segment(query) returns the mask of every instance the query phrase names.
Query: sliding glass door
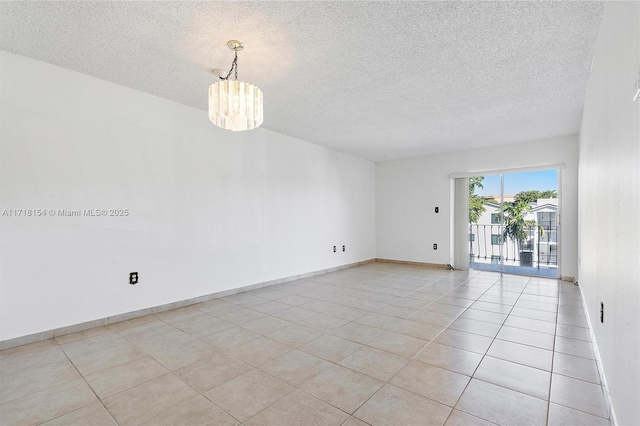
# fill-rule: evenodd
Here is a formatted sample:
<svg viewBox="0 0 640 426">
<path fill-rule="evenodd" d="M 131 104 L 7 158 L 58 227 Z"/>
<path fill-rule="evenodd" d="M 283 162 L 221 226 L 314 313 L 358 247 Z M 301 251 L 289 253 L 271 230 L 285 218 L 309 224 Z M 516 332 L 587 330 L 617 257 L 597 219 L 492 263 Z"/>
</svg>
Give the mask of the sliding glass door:
<svg viewBox="0 0 640 426">
<path fill-rule="evenodd" d="M 559 215 L 558 170 L 552 169 L 543 171 L 510 173 L 469 177 L 469 268 L 476 269 L 537 276 L 558 277 L 559 237 L 558 221 Z"/>
</svg>

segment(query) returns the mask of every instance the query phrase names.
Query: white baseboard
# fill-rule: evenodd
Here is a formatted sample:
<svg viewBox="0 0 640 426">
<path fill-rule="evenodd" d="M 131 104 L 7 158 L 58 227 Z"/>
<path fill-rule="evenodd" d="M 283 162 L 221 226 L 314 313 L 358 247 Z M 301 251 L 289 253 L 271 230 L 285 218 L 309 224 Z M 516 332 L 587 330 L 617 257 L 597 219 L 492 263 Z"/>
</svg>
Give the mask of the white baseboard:
<svg viewBox="0 0 640 426">
<path fill-rule="evenodd" d="M 399 260 L 393 259 L 380 258 L 376 258 L 375 261 L 377 262 L 386 263 L 401 264 L 408 265 L 421 266 L 442 269 L 448 269 L 447 264 L 440 264 L 424 262 L 412 261 Z"/>
<path fill-rule="evenodd" d="M 254 284 L 179 301 L 98 319 L 27 335 L 5 340 L 0 342 L 0 350 L 2 350 L 37 342 L 85 330 L 132 319 L 152 314 L 187 306 L 247 291 L 280 284 L 317 275 L 324 274 L 374 262 L 378 259 L 369 259 L 371 260 L 362 261 L 325 269 Z"/>
<path fill-rule="evenodd" d="M 611 425 L 614 426 L 618 425 L 617 419 L 615 413 L 614 407 L 611 401 L 610 393 L 605 374 L 602 361 L 597 343 L 593 325 L 589 313 L 586 300 L 585 299 L 581 289 L 580 292 L 587 322 L 588 323 L 589 331 L 592 342 L 597 365 L 605 395 L 606 400 L 609 410 L 609 420 Z"/>
</svg>

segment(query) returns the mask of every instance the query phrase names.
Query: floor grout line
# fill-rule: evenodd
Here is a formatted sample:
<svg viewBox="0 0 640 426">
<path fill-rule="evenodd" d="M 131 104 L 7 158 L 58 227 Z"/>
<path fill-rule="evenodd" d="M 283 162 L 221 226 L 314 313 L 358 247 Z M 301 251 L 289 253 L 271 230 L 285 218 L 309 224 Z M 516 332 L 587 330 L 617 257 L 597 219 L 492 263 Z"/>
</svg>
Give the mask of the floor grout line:
<svg viewBox="0 0 640 426">
<path fill-rule="evenodd" d="M 116 424 L 120 425 L 115 418 L 105 405 L 103 401 L 97 394 L 91 385 L 87 381 L 85 377 L 78 369 L 66 352 L 62 348 L 57 340 L 56 341 L 60 349 L 65 355 L 70 363 L 83 380 L 86 385 L 91 391 L 100 403 L 105 410 L 113 420 Z M 76 410 L 70 411 L 72 412 L 65 413 L 57 417 L 61 417 L 65 415 L 78 410 L 87 407 L 85 406 Z M 51 418 L 46 421 L 52 420 Z M 88 406 L 92 404 L 88 404 Z"/>
<path fill-rule="evenodd" d="M 453 406 L 449 406 L 436 400 L 407 389 L 401 388 L 405 391 L 418 396 L 448 407 L 451 409 L 447 417 L 447 420 L 455 411 L 457 406 L 468 387 L 481 364 L 488 355 L 487 354 L 494 342 L 502 339 L 498 339 L 498 335 L 505 325 L 509 318 L 513 317 L 522 318 L 528 318 L 526 317 L 522 317 L 512 314 L 517 304 L 521 300 L 525 300 L 534 303 L 547 303 L 546 301 L 532 300 L 528 298 L 522 299 L 523 294 L 531 294 L 532 296 L 547 297 L 542 291 L 538 293 L 524 293 L 530 285 L 535 284 L 537 288 L 541 283 L 533 283 L 531 277 L 528 277 L 527 281 L 523 284 L 517 280 L 509 281 L 511 280 L 503 280 L 503 276 L 498 277 L 489 275 L 489 273 L 479 272 L 471 276 L 466 276 L 466 278 L 462 276 L 458 277 L 457 275 L 450 278 L 446 275 L 442 274 L 438 274 L 431 278 L 429 278 L 430 282 L 412 289 L 413 284 L 411 283 L 419 282 L 420 277 L 412 270 L 412 274 L 402 272 L 402 270 L 394 269 L 398 273 L 394 274 L 388 274 L 386 275 L 377 270 L 378 268 L 373 268 L 376 269 L 367 274 L 363 274 L 359 277 L 355 274 L 349 274 L 339 275 L 339 273 L 345 271 L 338 271 L 334 273 L 339 278 L 336 284 L 332 283 L 331 277 L 326 275 L 333 275 L 329 274 L 321 276 L 322 280 L 314 280 L 310 277 L 301 280 L 297 285 L 297 281 L 293 281 L 288 283 L 284 283 L 273 288 L 274 291 L 280 291 L 289 293 L 289 296 L 283 296 L 282 298 L 297 295 L 303 296 L 301 293 L 291 292 L 290 293 L 284 289 L 285 287 L 294 286 L 301 288 L 308 288 L 308 285 L 312 283 L 318 283 L 319 285 L 317 291 L 324 293 L 323 298 L 316 297 L 320 293 L 314 293 L 314 297 L 308 302 L 296 305 L 289 305 L 284 303 L 289 306 L 282 310 L 294 309 L 292 308 L 306 309 L 301 305 L 315 301 L 320 301 L 343 307 L 345 309 L 362 309 L 353 306 L 353 303 L 345 305 L 337 302 L 335 300 L 341 297 L 345 298 L 345 302 L 349 302 L 352 298 L 356 298 L 360 296 L 354 296 L 355 291 L 350 294 L 346 290 L 349 288 L 353 288 L 364 291 L 362 287 L 367 286 L 370 290 L 366 296 L 381 295 L 383 300 L 387 295 L 390 302 L 385 302 L 382 300 L 377 300 L 368 298 L 364 296 L 361 297 L 365 299 L 377 303 L 383 303 L 387 305 L 392 305 L 401 308 L 405 308 L 407 312 L 413 309 L 413 312 L 407 315 L 401 317 L 397 317 L 394 315 L 384 314 L 394 318 L 398 318 L 398 322 L 389 328 L 388 329 L 380 327 L 367 325 L 367 327 L 372 327 L 379 330 L 380 334 L 372 339 L 367 343 L 356 342 L 347 337 L 334 336 L 351 342 L 357 343 L 360 347 L 350 354 L 345 357 L 345 359 L 365 347 L 370 347 L 383 352 L 395 355 L 399 355 L 386 349 L 377 348 L 373 346 L 369 346 L 370 343 L 386 333 L 391 332 L 397 333 L 403 336 L 414 337 L 410 335 L 397 332 L 399 331 L 394 331 L 399 325 L 407 321 L 416 321 L 412 319 L 418 312 L 427 311 L 429 306 L 435 303 L 443 304 L 451 308 L 451 311 L 455 312 L 459 308 L 461 312 L 452 317 L 452 319 L 444 326 L 431 324 L 424 321 L 419 321 L 420 323 L 432 325 L 441 329 L 437 334 L 430 339 L 424 339 L 426 342 L 413 356 L 404 358 L 408 358 L 408 362 L 406 363 L 387 380 L 381 380 L 382 385 L 378 389 L 353 411 L 353 415 L 337 407 L 336 408 L 348 415 L 348 416 L 345 422 L 349 420 L 351 417 L 355 417 L 355 413 L 362 407 L 367 404 L 370 400 L 388 384 L 399 374 L 408 367 L 411 362 L 418 360 L 417 357 L 431 345 L 443 333 L 448 330 L 454 330 L 458 332 L 472 334 L 470 335 L 479 336 L 492 339 L 485 351 L 481 354 L 481 357 L 474 370 L 471 374 L 464 388 L 456 400 Z M 230 324 L 230 328 L 239 327 L 251 331 L 264 338 L 276 341 L 267 335 L 282 329 L 296 325 L 313 329 L 322 334 L 321 335 L 310 341 L 297 346 L 287 344 L 278 341 L 278 343 L 288 346 L 289 350 L 272 359 L 271 359 L 260 365 L 256 366 L 249 364 L 251 366 L 251 370 L 237 376 L 223 383 L 227 383 L 236 378 L 253 371 L 257 370 L 265 374 L 274 379 L 286 384 L 294 389 L 286 395 L 289 395 L 297 390 L 323 402 L 324 403 L 333 406 L 332 404 L 306 392 L 299 388 L 300 384 L 295 386 L 291 385 L 263 370 L 260 367 L 274 359 L 276 359 L 289 353 L 295 350 L 300 350 L 300 347 L 313 341 L 321 338 L 325 336 L 332 336 L 334 335 L 330 333 L 334 330 L 332 328 L 327 329 L 323 328 L 319 329 L 307 326 L 307 325 L 301 323 L 305 320 L 298 320 L 294 321 L 290 320 L 284 320 L 274 315 L 278 312 L 261 312 L 252 308 L 262 304 L 273 302 L 277 302 L 278 299 L 271 299 L 260 297 L 260 294 L 252 294 L 251 291 L 264 291 L 265 287 L 260 289 L 247 291 L 246 294 L 240 293 L 229 296 L 231 300 L 225 301 L 224 298 L 220 298 L 221 303 L 229 303 L 238 307 L 238 309 L 231 312 L 235 312 L 245 309 L 257 312 L 264 316 L 263 318 L 274 318 L 282 320 L 288 323 L 284 326 L 276 329 L 256 332 L 242 326 L 246 324 L 237 324 L 230 321 L 226 321 Z M 499 327 L 497 332 L 493 336 L 493 337 L 482 334 L 478 334 L 472 331 L 462 330 L 451 328 L 452 324 L 460 319 L 464 314 L 471 310 L 500 314 L 501 315 L 505 315 L 501 323 L 490 322 L 479 319 L 467 318 L 470 322 L 479 323 L 493 324 Z M 498 305 L 505 305 L 491 301 L 485 301 L 479 300 L 496 288 L 505 286 L 509 287 L 512 285 L 518 287 L 522 286 L 521 290 L 516 294 L 518 295 L 514 302 L 506 304 L 505 306 L 510 306 L 508 313 L 504 314 L 501 312 L 492 311 L 475 308 L 473 307 L 477 302 L 490 303 Z M 228 353 L 232 349 L 224 349 L 226 350 L 219 349 L 203 340 L 202 339 L 208 336 L 224 331 L 224 329 L 198 337 L 186 332 L 168 321 L 176 322 L 177 321 L 181 321 L 183 318 L 178 315 L 176 317 L 168 316 L 162 317 L 157 314 L 149 314 L 151 318 L 171 327 L 172 330 L 161 331 L 156 334 L 160 334 L 164 332 L 168 332 L 174 330 L 184 333 L 190 336 L 192 339 L 185 343 L 180 344 L 185 344 L 190 342 L 199 341 L 211 346 L 216 351 L 245 363 L 247 362 Z M 557 285 L 556 292 L 557 297 L 555 304 L 556 309 L 555 312 L 555 319 L 553 339 L 552 357 L 551 366 L 551 371 L 549 371 L 550 376 L 549 387 L 547 395 L 547 399 L 546 422 L 549 422 L 551 399 L 551 389 L 553 377 L 553 369 L 556 355 L 555 346 L 559 324 L 558 319 L 560 316 L 560 312 L 562 289 L 562 284 L 555 280 Z M 189 383 L 175 374 L 174 370 L 169 369 L 146 350 L 134 343 L 135 339 L 131 340 L 120 333 L 124 331 L 119 329 L 112 332 L 117 335 L 123 338 L 127 342 L 135 346 L 144 354 L 168 370 L 167 374 L 171 374 L 183 383 L 196 392 L 199 396 L 204 396 L 204 393 L 199 392 Z M 102 400 L 95 392 L 86 380 L 85 376 L 81 373 L 67 354 L 62 348 L 59 342 L 54 338 L 56 345 L 64 354 L 66 358 L 73 366 L 76 371 L 83 379 L 85 383 L 91 390 L 102 405 L 112 418 L 111 412 L 107 409 Z M 308 310 L 314 315 L 327 315 L 334 318 L 346 321 L 346 323 L 336 328 L 340 328 L 352 324 L 365 325 L 356 321 L 362 317 L 351 319 L 345 318 L 335 315 L 328 314 L 325 312 L 331 311 L 333 308 L 327 311 L 319 312 Z M 425 292 L 423 293 L 432 294 L 436 298 L 432 300 L 415 299 L 409 296 L 422 290 L 429 289 L 430 286 L 435 286 L 431 288 L 435 290 L 439 293 L 433 293 Z M 469 299 L 460 296 L 456 292 L 463 286 L 467 286 L 470 290 L 485 289 L 480 293 L 474 295 L 475 299 Z M 196 304 L 187 308 L 193 308 L 194 311 L 214 319 L 225 321 L 225 320 L 209 312 L 216 312 L 213 308 L 208 312 L 202 312 L 197 306 L 201 304 Z M 399 301 L 405 299 L 409 299 L 417 301 L 414 305 L 415 306 L 421 302 L 425 302 L 420 309 L 414 309 L 411 305 L 394 304 L 395 301 Z M 340 364 L 340 361 L 336 362 L 325 360 L 331 364 L 331 366 L 326 368 L 333 368 L 337 365 L 368 377 L 372 377 L 377 380 L 381 379 L 377 378 Z M 472 302 L 467 306 L 461 306 L 446 302 L 448 296 L 449 297 L 465 300 Z M 244 303 L 249 302 L 249 298 L 258 298 L 263 300 L 262 302 L 255 304 L 239 304 L 243 302 L 243 295 L 245 299 Z M 276 403 L 286 396 L 285 395 L 262 409 L 250 418 L 252 418 L 272 405 Z M 156 378 L 145 381 L 120 392 L 124 392 L 151 381 L 157 379 L 157 376 Z M 394 291 L 383 292 L 389 289 L 397 289 L 404 294 L 400 296 L 391 293 Z M 467 375 L 454 370 L 451 370 L 444 367 L 440 367 L 436 365 L 435 367 L 458 374 Z M 216 402 L 206 399 L 224 412 L 231 416 L 231 414 L 215 403 Z M 382 282 L 386 280 L 389 284 L 385 286 L 381 285 L 371 284 L 372 281 L 378 282 Z M 363 309 L 362 311 L 368 312 L 361 316 L 365 316 L 373 313 L 378 313 L 373 310 L 368 310 L 371 308 Z M 85 354 L 81 356 L 110 349 L 117 345 L 111 345 L 109 347 Z M 526 395 L 532 396 L 525 392 L 515 390 L 501 385 L 496 385 L 508 389 L 513 390 L 516 392 L 522 393 Z M 521 364 L 517 362 L 508 360 L 503 360 L 503 361 L 525 366 L 535 368 L 525 364 Z M 171 342 L 161 346 L 162 348 L 177 345 Z M 540 333 L 538 331 L 515 327 L 514 328 L 521 330 Z M 454 349 L 464 351 L 469 351 L 464 349 L 453 346 L 445 345 Z M 377 281 L 371 278 L 375 278 L 379 276 L 384 276 L 384 280 Z M 144 333 L 144 328 L 141 332 L 142 339 L 149 336 Z M 522 343 L 512 342 L 512 343 L 526 346 L 537 347 L 535 346 L 529 345 Z M 80 341 L 96 336 L 88 336 L 75 341 Z M 314 377 L 314 373 L 312 375 L 306 378 L 302 383 Z M 480 418 L 477 414 L 466 413 L 475 417 Z M 473 282 L 473 278 L 482 278 L 482 279 L 476 280 L 477 284 Z M 357 289 L 355 286 L 349 285 L 350 282 L 358 285 Z M 437 311 L 432 311 L 444 315 L 450 315 Z M 335 292 L 327 291 L 327 289 L 332 289 L 336 290 Z M 325 369 L 315 374 L 316 375 L 320 374 L 327 369 Z M 565 376 L 577 380 L 582 380 L 569 376 Z M 185 309 L 185 307 L 175 309 L 178 310 Z M 245 342 L 235 347 L 238 347 L 248 342 Z M 464 278 L 461 282 L 455 282 L 463 278 Z M 70 412 L 76 411 L 84 407 L 79 408 Z M 443 293 L 439 292 L 442 290 L 447 290 Z M 579 309 L 579 307 L 572 306 L 575 309 Z M 509 293 L 516 293 L 516 292 L 509 291 Z M 550 335 L 550 333 L 541 333 L 544 334 Z M 193 362 L 200 362 L 200 359 Z M 585 380 L 586 383 L 593 383 Z M 246 419 L 245 422 L 249 421 L 251 419 Z M 311 354 L 313 356 L 317 357 L 317 355 Z M 21 355 L 12 355 L 16 357 Z M 150 336 L 155 335 L 153 332 Z M 391 268 L 383 268 L 387 270 Z M 215 307 L 215 303 L 211 307 Z M 571 305 L 567 305 L 568 307 L 572 307 Z M 222 384 L 215 386 L 217 387 L 222 385 Z M 543 291 L 543 288 L 538 289 Z M 528 309 L 535 309 L 533 308 L 525 308 Z M 597 374 L 600 374 L 599 369 Z M 403 293 L 405 289 L 407 292 Z M 545 321 L 550 323 L 552 321 Z M 120 394 L 119 392 L 114 395 Z M 414 276 L 414 279 L 410 278 Z M 207 302 L 203 302 L 205 305 Z M 566 338 L 570 339 L 572 338 L 568 337 Z M 587 342 L 591 344 L 593 342 Z M 480 378 L 475 380 L 481 380 Z M 486 277 L 486 282 L 484 279 Z M 378 287 L 377 289 L 373 287 Z M 428 365 L 432 364 L 426 363 Z M 401 309 L 398 310 L 401 312 Z M 225 315 L 226 313 L 221 314 Z M 70 343 L 75 342 L 71 341 Z M 64 415 L 69 413 L 65 413 Z"/>
<path fill-rule="evenodd" d="M 469 381 L 461 393 L 453 407 L 452 412 L 453 413 L 461 399 L 474 377 L 478 369 L 487 355 L 486 355 L 496 339 L 498 334 L 500 330 L 498 331 L 492 340 L 490 345 L 487 348 L 470 377 Z M 513 305 L 509 312 L 506 316 L 504 320 L 500 325 L 500 329 L 502 329 L 515 305 L 526 288 L 530 279 L 529 279 L 523 288 Z M 482 294 L 478 299 L 481 297 L 494 287 L 497 283 L 501 281 L 502 277 L 501 273 L 501 279 L 497 281 Z M 478 417 L 486 421 L 490 421 L 489 419 L 485 419 L 481 417 Z M 466 414 L 474 415 L 470 413 Z"/>
</svg>

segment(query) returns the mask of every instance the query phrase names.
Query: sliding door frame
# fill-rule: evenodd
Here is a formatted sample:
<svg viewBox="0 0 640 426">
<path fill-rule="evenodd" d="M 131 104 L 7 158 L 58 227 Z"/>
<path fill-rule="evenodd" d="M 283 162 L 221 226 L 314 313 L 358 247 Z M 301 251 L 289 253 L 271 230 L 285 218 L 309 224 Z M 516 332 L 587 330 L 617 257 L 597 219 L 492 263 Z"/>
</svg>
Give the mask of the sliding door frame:
<svg viewBox="0 0 640 426">
<path fill-rule="evenodd" d="M 462 197 L 457 192 L 463 190 L 456 183 L 457 179 L 464 178 L 468 185 L 468 178 L 477 176 L 496 175 L 500 175 L 501 187 L 500 210 L 500 233 L 501 239 L 504 231 L 504 174 L 536 171 L 553 170 L 557 170 L 557 180 L 558 208 L 556 216 L 556 256 L 557 264 L 556 279 L 562 279 L 561 266 L 562 258 L 561 254 L 562 242 L 562 170 L 566 168 L 566 163 L 553 164 L 518 168 L 513 168 L 456 173 L 452 173 L 447 176 L 453 181 L 453 192 L 452 197 L 454 204 L 452 223 L 451 238 L 453 242 L 452 251 L 452 257 L 454 260 L 454 267 L 459 268 L 456 264 L 460 265 L 465 269 L 469 269 L 469 260 L 468 244 L 463 243 L 460 233 L 462 232 L 459 217 L 463 215 L 468 218 L 468 194 L 466 206 L 461 205 Z M 500 273 L 504 275 L 504 265 L 503 244 L 500 244 Z M 463 262 L 457 261 L 466 255 L 467 263 Z"/>
</svg>

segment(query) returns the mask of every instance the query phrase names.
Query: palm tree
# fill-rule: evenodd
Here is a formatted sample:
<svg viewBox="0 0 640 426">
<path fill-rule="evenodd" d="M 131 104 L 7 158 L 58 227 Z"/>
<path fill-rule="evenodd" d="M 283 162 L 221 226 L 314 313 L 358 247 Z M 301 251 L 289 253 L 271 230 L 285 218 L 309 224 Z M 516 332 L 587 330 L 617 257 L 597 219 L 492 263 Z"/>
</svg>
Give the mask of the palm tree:
<svg viewBox="0 0 640 426">
<path fill-rule="evenodd" d="M 525 212 L 529 211 L 530 207 L 526 201 L 520 200 L 521 201 L 508 202 L 504 203 L 504 222 L 503 239 L 505 242 L 507 238 L 514 240 L 517 244 L 519 251 L 522 251 L 522 244 L 526 241 L 528 236 L 526 231 L 527 225 L 524 217 Z"/>
</svg>

